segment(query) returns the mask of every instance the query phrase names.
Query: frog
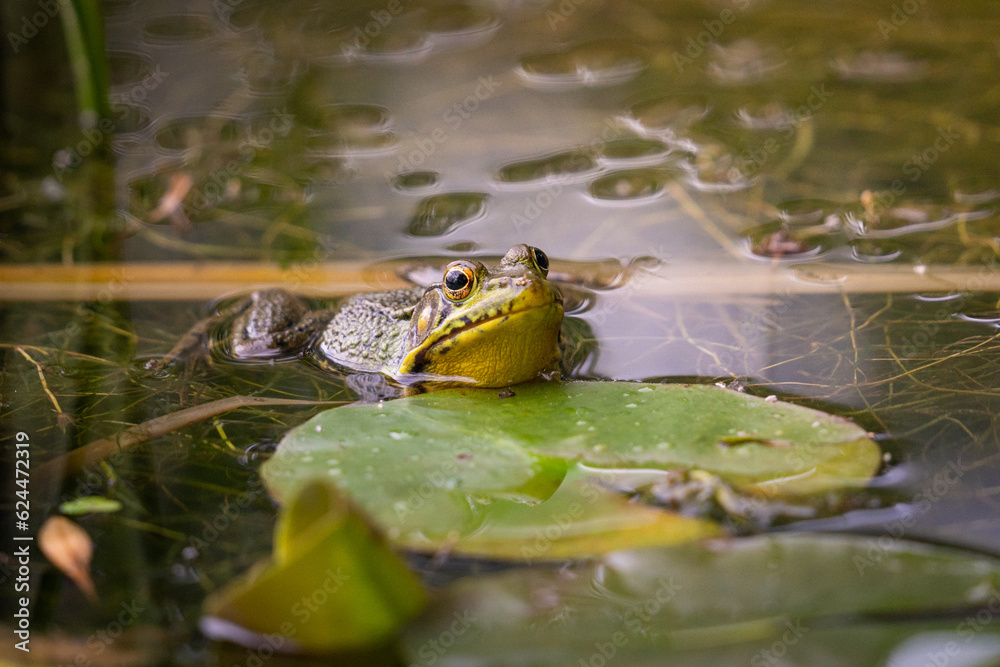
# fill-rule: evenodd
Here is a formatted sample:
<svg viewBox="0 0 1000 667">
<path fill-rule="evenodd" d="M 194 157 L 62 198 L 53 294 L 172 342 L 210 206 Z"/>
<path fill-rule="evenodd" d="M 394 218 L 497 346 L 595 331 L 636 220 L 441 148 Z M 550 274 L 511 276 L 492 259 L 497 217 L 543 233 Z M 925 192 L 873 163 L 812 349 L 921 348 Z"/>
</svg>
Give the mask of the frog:
<svg viewBox="0 0 1000 667">
<path fill-rule="evenodd" d="M 310 310 L 300 297 L 278 288 L 251 293 L 232 320 L 228 340 L 232 355 L 239 359 L 289 357 L 310 353 L 313 357 L 346 371 L 381 374 L 401 386 L 432 383 L 436 386 L 471 385 L 488 388 L 507 387 L 545 375 L 557 375 L 561 356 L 560 333 L 564 318 L 563 298 L 558 288 L 548 280 L 549 259 L 541 249 L 517 243 L 491 268 L 474 259 L 459 259 L 446 265 L 440 281 L 425 287 L 412 287 L 352 295 L 336 309 Z"/>
</svg>

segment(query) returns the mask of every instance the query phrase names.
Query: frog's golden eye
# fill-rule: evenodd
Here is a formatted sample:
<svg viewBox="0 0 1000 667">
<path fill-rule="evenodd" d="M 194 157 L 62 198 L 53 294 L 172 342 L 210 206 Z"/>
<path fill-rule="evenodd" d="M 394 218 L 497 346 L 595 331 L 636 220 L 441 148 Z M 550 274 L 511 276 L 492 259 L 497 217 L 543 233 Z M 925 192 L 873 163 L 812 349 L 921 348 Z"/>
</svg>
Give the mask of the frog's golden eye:
<svg viewBox="0 0 1000 667">
<path fill-rule="evenodd" d="M 463 262 L 457 262 L 450 265 L 445 272 L 443 283 L 445 295 L 452 301 L 460 301 L 468 297 L 472 292 L 475 286 L 476 280 L 476 273 L 474 268 L 467 263 Z"/>
<path fill-rule="evenodd" d="M 544 277 L 547 276 L 549 269 L 549 260 L 546 254 L 536 247 L 530 247 L 532 257 L 537 267 Z"/>
</svg>

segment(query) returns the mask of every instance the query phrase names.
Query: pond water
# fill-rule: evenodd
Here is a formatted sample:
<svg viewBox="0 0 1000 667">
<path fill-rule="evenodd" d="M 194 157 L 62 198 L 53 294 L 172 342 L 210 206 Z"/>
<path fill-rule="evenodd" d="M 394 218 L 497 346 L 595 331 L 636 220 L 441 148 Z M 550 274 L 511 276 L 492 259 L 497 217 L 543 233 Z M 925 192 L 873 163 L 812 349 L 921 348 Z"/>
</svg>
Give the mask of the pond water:
<svg viewBox="0 0 1000 667">
<path fill-rule="evenodd" d="M 8 141 L 0 165 L 0 341 L 4 354 L 0 435 L 11 460 L 17 432 L 30 434 L 33 466 L 147 420 L 214 399 L 240 395 L 345 402 L 357 397 L 349 380 L 301 361 L 257 365 L 193 356 L 154 371 L 149 368 L 222 297 L 275 283 L 316 298 L 437 279 L 439 267 L 456 257 L 496 258 L 521 241 L 544 249 L 599 346 L 575 376 L 596 379 L 728 382 L 851 418 L 878 436 L 889 464 L 874 486 L 845 514 L 779 527 L 903 536 L 1000 555 L 1000 271 L 1000 169 L 1000 10 L 996 3 L 709 1 L 356 2 L 196 0 L 171 3 L 104 3 L 113 117 L 78 130 L 58 20 L 39 28 L 18 51 L 3 55 Z M 59 488 L 39 485 L 31 500 L 36 522 L 65 500 L 88 493 L 116 498 L 122 510 L 78 518 L 97 546 L 92 572 L 102 599 L 96 607 L 38 556 L 34 630 L 56 645 L 68 635 L 86 637 L 138 603 L 128 642 L 51 648 L 54 662 L 107 659 L 203 665 L 213 651 L 196 630 L 201 600 L 269 552 L 275 509 L 259 479 L 259 468 L 285 432 L 326 405 L 252 407 L 206 417 L 89 467 Z M 3 9 L 4 25 L 19 26 L 35 5 L 16 1 Z M 110 160 L 95 157 L 110 134 Z M 463 562 L 462 573 L 490 566 Z"/>
</svg>

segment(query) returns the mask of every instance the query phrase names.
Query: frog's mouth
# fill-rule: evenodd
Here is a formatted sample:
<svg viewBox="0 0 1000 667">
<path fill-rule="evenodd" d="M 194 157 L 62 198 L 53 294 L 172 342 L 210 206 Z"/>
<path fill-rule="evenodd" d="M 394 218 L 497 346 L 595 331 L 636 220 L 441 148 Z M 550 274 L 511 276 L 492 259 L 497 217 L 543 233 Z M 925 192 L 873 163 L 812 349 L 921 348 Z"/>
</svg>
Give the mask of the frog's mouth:
<svg viewBox="0 0 1000 667">
<path fill-rule="evenodd" d="M 478 328 L 500 327 L 508 320 L 515 319 L 524 314 L 534 311 L 557 308 L 562 312 L 563 306 L 561 298 L 556 298 L 551 301 L 539 304 L 532 304 L 509 311 L 483 318 L 466 320 L 456 329 L 433 341 L 427 348 L 430 349 L 453 340 L 462 334 L 470 332 Z"/>
<path fill-rule="evenodd" d="M 401 366 L 409 369 L 405 375 L 428 373 L 455 381 L 456 376 L 484 386 L 495 386 L 522 381 L 535 375 L 550 362 L 556 349 L 563 313 L 562 298 L 555 297 L 547 302 L 530 304 L 488 317 L 468 321 L 419 349 L 411 351 Z"/>
</svg>

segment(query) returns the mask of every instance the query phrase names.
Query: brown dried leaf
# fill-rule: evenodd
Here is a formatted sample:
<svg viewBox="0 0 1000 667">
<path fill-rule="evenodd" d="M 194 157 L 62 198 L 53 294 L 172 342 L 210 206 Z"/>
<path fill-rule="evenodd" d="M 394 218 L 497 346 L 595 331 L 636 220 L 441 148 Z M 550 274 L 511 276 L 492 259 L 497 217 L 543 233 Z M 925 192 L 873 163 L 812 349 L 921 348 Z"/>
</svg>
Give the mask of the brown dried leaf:
<svg viewBox="0 0 1000 667">
<path fill-rule="evenodd" d="M 39 546 L 50 562 L 74 582 L 91 600 L 96 602 L 98 598 L 95 587 L 90 575 L 90 565 L 93 553 L 93 543 L 88 534 L 77 524 L 63 516 L 57 515 L 48 518 L 43 524 L 38 535 Z"/>
</svg>

